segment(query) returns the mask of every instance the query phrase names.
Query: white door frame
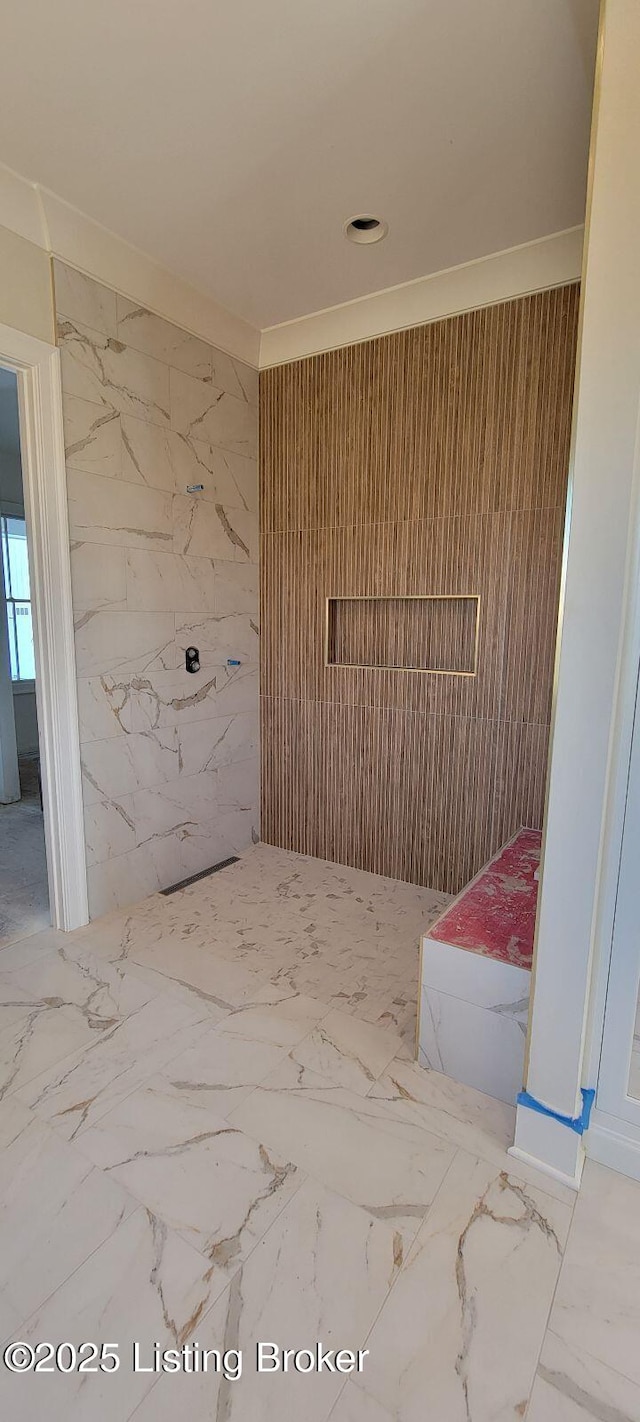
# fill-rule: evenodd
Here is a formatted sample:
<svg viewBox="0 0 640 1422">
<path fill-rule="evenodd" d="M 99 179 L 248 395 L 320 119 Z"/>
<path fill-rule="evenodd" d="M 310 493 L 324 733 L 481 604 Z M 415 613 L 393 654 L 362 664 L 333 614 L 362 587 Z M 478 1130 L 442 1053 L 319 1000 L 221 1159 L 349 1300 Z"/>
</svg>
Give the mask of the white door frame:
<svg viewBox="0 0 640 1422">
<path fill-rule="evenodd" d="M 88 923 L 88 903 L 75 662 L 66 479 L 59 350 L 54 346 L 0 323 L 0 363 L 17 374 L 20 417 L 20 436 L 25 510 L 27 522 L 36 672 L 36 691 L 45 831 L 52 926 L 65 932 Z"/>
</svg>

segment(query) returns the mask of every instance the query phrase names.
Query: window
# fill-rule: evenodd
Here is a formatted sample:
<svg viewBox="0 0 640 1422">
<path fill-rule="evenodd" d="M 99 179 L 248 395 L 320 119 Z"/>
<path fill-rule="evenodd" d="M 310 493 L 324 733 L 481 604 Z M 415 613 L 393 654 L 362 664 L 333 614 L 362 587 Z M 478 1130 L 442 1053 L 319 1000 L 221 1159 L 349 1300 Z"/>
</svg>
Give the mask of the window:
<svg viewBox="0 0 640 1422">
<path fill-rule="evenodd" d="M 35 668 L 27 543 L 26 526 L 24 518 L 1 515 L 0 520 L 4 589 L 6 603 L 10 654 L 11 677 L 14 682 L 34 680 Z"/>
</svg>

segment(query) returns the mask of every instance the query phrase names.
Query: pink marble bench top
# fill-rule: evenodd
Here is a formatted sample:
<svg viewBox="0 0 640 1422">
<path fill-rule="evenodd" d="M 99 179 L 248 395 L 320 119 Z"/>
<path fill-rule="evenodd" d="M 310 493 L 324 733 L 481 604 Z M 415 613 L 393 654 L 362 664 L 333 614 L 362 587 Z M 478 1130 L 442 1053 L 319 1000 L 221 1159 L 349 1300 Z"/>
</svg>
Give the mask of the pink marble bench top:
<svg viewBox="0 0 640 1422">
<path fill-rule="evenodd" d="M 530 968 L 532 960 L 538 884 L 533 875 L 540 862 L 541 832 L 522 828 L 478 874 L 429 930 L 428 939 L 443 942 L 523 968 Z"/>
</svg>

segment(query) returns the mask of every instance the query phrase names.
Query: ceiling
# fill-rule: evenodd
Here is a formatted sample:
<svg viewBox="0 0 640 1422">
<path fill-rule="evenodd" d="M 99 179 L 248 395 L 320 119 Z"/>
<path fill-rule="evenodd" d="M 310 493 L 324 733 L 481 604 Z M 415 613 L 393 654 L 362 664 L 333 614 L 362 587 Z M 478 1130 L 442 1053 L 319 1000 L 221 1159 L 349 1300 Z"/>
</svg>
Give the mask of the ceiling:
<svg viewBox="0 0 640 1422">
<path fill-rule="evenodd" d="M 67 200 L 260 329 L 570 227 L 583 221 L 598 0 L 132 0 L 22 0 L 3 6 L 3 41 L 0 50 L 0 160 Z M 378 214 L 389 223 L 389 236 L 378 245 L 353 246 L 342 235 L 342 222 L 360 212 Z"/>
</svg>

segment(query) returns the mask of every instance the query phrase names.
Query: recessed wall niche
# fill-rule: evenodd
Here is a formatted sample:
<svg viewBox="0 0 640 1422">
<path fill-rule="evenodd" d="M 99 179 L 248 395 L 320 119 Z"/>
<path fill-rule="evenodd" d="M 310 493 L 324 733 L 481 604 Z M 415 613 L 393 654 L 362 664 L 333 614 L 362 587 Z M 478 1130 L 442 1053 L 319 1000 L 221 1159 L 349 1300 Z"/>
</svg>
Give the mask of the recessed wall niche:
<svg viewBox="0 0 640 1422">
<path fill-rule="evenodd" d="M 365 667 L 469 676 L 476 674 L 480 598 L 476 595 L 430 595 L 424 596 L 328 598 L 326 604 L 325 660 L 327 666 Z"/>
</svg>

